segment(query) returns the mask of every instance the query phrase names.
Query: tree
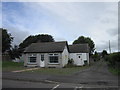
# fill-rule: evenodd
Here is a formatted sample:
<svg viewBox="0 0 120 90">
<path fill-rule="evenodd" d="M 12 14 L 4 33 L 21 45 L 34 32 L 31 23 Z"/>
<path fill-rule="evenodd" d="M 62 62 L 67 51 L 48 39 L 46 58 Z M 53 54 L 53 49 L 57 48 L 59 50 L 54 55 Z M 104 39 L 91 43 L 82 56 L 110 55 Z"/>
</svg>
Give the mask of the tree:
<svg viewBox="0 0 120 90">
<path fill-rule="evenodd" d="M 13 45 L 15 46 L 9 51 L 9 53 L 12 59 L 19 58 L 21 54 L 21 53 L 18 46 L 17 45 Z"/>
<path fill-rule="evenodd" d="M 43 34 L 38 34 L 40 35 L 35 35 L 31 36 L 31 35 L 26 38 L 23 42 L 19 44 L 19 48 L 23 51 L 25 47 L 26 48 L 28 46 L 32 43 L 41 42 L 54 42 L 54 40 L 52 36 L 51 35 Z"/>
<path fill-rule="evenodd" d="M 106 55 L 108 55 L 107 51 L 105 50 L 102 51 L 102 55 L 103 59 Z"/>
<path fill-rule="evenodd" d="M 81 44 L 88 43 L 88 44 L 90 48 L 90 54 L 94 54 L 93 53 L 95 49 L 95 47 L 94 49 L 95 45 L 92 39 L 88 37 L 80 36 L 78 39 L 73 42 L 73 44 Z"/>
<path fill-rule="evenodd" d="M 2 53 L 3 53 L 8 50 L 9 51 L 11 47 L 11 44 L 13 40 L 13 38 L 10 33 L 7 32 L 7 29 L 3 29 L 2 27 Z"/>
</svg>

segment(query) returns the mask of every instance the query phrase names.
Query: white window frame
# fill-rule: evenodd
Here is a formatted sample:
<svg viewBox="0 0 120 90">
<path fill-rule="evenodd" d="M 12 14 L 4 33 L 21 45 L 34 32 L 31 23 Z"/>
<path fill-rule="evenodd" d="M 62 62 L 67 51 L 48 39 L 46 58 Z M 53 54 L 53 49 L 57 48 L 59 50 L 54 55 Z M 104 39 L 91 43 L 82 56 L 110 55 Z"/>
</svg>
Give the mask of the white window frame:
<svg viewBox="0 0 120 90">
<path fill-rule="evenodd" d="M 30 54 L 28 57 L 28 64 L 37 64 L 37 55 L 33 54 Z M 30 58 L 32 57 L 35 57 L 36 58 L 36 62 L 30 62 Z"/>
<path fill-rule="evenodd" d="M 49 64 L 59 64 L 59 54 L 55 53 L 53 54 L 49 54 Z M 50 63 L 50 56 L 57 56 L 58 58 L 58 63 Z"/>
</svg>

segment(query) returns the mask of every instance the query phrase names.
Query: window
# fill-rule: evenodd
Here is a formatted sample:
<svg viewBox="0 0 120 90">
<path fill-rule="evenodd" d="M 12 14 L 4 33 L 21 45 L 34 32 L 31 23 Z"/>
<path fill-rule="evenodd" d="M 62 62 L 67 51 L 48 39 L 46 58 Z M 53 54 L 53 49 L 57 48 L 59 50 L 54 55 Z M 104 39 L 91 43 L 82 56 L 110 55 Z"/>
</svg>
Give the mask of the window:
<svg viewBox="0 0 120 90">
<path fill-rule="evenodd" d="M 44 55 L 41 55 L 41 61 L 44 61 Z"/>
<path fill-rule="evenodd" d="M 49 54 L 49 63 L 58 63 L 58 54 Z"/>
<path fill-rule="evenodd" d="M 36 63 L 36 57 L 29 57 L 29 62 L 32 63 Z"/>
<path fill-rule="evenodd" d="M 51 56 L 49 57 L 50 63 L 58 63 L 58 56 Z"/>
</svg>

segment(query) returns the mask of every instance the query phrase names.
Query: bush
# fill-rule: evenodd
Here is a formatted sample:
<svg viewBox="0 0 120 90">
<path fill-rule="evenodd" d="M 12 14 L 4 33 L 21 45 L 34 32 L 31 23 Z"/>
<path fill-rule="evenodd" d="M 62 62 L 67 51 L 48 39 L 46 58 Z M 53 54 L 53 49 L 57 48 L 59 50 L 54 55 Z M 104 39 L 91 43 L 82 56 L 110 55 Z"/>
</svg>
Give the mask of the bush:
<svg viewBox="0 0 120 90">
<path fill-rule="evenodd" d="M 69 59 L 68 61 L 68 65 L 69 64 L 73 65 L 74 64 L 74 60 L 73 59 Z"/>
<path fill-rule="evenodd" d="M 108 65 L 111 67 L 116 68 L 120 67 L 120 52 L 116 53 L 113 53 L 107 56 L 106 56 L 105 60 L 108 61 Z"/>
</svg>

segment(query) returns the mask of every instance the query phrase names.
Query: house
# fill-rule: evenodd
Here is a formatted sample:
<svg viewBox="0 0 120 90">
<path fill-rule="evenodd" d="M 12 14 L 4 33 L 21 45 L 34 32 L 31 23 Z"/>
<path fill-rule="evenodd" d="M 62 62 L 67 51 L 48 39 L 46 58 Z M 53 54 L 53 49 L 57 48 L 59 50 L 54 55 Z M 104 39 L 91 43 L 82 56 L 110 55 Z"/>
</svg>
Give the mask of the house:
<svg viewBox="0 0 120 90">
<path fill-rule="evenodd" d="M 89 48 L 88 44 L 72 44 L 74 45 L 69 45 L 69 49 L 70 53 L 69 58 L 73 60 L 75 65 L 80 66 L 82 66 L 86 64 L 89 64 Z"/>
<path fill-rule="evenodd" d="M 61 67 L 60 68 L 65 66 L 68 63 L 69 51 L 68 45 L 66 41 L 62 41 L 64 42 L 51 42 L 33 43 L 29 46 L 28 46 L 24 52 L 23 57 L 25 58 L 24 62 L 24 66 L 28 66 L 32 67 L 30 66 L 46 67 L 59 67 L 57 68 Z"/>
<path fill-rule="evenodd" d="M 33 43 L 26 48 L 23 55 L 24 61 L 24 66 L 33 67 L 37 66 L 40 67 L 56 67 L 60 68 L 63 67 L 68 64 L 68 60 L 71 59 L 75 60 L 74 61 L 74 64 L 80 66 L 84 65 L 86 61 L 89 65 L 89 54 L 88 45 L 86 44 L 81 45 L 83 44 L 81 44 L 69 45 L 69 47 L 67 41 L 63 41 L 61 42 L 45 42 Z"/>
</svg>

